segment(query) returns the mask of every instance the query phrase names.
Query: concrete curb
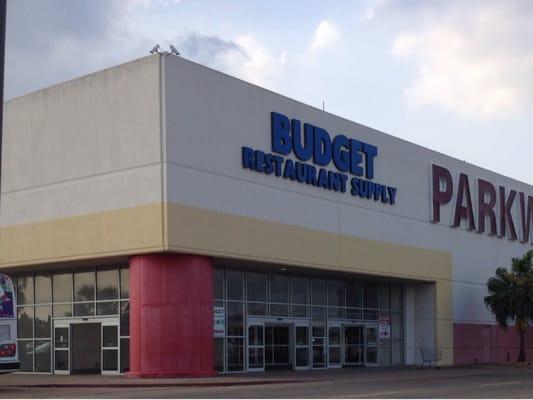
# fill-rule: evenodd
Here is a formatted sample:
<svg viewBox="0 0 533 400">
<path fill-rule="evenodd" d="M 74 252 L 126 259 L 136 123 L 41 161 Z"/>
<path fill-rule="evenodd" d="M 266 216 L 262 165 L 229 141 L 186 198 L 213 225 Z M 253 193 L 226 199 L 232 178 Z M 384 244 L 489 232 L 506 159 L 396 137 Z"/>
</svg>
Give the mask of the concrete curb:
<svg viewBox="0 0 533 400">
<path fill-rule="evenodd" d="M 6 388 L 152 388 L 161 387 L 165 388 L 172 387 L 200 387 L 249 386 L 256 385 L 305 383 L 326 381 L 328 379 L 295 379 L 291 380 L 266 380 L 244 381 L 216 382 L 195 382 L 173 383 L 149 383 L 145 384 L 141 383 L 110 384 L 89 384 L 80 384 L 76 383 L 72 384 L 44 384 L 6 385 L 1 387 Z"/>
</svg>

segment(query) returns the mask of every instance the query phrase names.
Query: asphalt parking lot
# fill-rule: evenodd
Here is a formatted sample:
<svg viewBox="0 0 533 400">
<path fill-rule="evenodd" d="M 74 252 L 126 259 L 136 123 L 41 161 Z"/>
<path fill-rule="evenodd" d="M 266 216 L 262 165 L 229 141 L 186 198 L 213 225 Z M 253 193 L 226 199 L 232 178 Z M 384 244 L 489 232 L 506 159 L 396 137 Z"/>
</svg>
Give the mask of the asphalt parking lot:
<svg viewBox="0 0 533 400">
<path fill-rule="evenodd" d="M 157 379 L 143 380 L 120 377 L 55 376 L 20 374 L 1 375 L 0 398 L 89 398 L 93 397 L 110 398 L 286 398 L 431 398 L 529 398 L 533 397 L 533 367 L 495 366 L 476 366 L 459 368 L 429 369 L 396 368 L 386 369 L 350 369 L 319 371 L 272 373 L 224 376 L 201 379 Z"/>
</svg>

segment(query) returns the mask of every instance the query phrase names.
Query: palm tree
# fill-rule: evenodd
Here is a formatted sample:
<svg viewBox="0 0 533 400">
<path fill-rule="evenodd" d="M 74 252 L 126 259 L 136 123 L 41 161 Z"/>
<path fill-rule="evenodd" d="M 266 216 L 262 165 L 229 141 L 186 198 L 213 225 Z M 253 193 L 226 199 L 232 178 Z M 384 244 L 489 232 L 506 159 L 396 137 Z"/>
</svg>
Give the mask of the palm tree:
<svg viewBox="0 0 533 400">
<path fill-rule="evenodd" d="M 510 272 L 505 268 L 497 268 L 495 276 L 490 278 L 487 283 L 489 295 L 484 298 L 485 303 L 490 310 L 495 316 L 498 323 L 502 328 L 507 328 L 509 322 L 515 321 L 515 325 L 520 337 L 520 350 L 517 362 L 522 362 L 526 361 L 525 350 L 525 335 L 526 329 L 529 325 L 529 319 L 533 317 L 533 251 L 529 251 L 520 258 L 513 258 Z"/>
</svg>

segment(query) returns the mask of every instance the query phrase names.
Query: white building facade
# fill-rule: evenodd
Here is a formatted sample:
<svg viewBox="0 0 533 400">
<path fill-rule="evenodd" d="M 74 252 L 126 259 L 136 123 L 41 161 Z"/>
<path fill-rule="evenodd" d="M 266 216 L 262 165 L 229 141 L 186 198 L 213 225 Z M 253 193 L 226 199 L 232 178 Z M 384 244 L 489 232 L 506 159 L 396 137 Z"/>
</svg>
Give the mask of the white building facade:
<svg viewBox="0 0 533 400">
<path fill-rule="evenodd" d="M 152 376 L 205 375 L 221 372 L 420 364 L 423 352 L 441 354 L 441 365 L 499 362 L 515 359 L 518 349 L 514 331 L 498 329 L 483 302 L 487 281 L 497 268 L 533 248 L 533 187 L 344 119 L 178 57 L 154 55 L 8 101 L 5 110 L 0 221 L 0 267 L 17 278 L 19 308 L 19 351 L 24 370 L 53 373 L 97 372 Z M 80 346 L 89 337 L 100 338 L 91 342 L 92 359 Z"/>
</svg>

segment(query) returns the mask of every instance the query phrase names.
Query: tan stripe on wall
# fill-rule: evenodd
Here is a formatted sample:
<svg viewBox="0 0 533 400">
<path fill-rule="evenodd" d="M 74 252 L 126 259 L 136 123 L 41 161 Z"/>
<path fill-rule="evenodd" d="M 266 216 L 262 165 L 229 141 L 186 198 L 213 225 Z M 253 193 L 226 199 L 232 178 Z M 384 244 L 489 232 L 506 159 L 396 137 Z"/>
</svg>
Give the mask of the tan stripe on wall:
<svg viewBox="0 0 533 400">
<path fill-rule="evenodd" d="M 163 251 L 163 243 L 161 221 L 161 204 L 148 205 L 103 212 L 36 223 L 5 227 L 0 230 L 0 267 L 11 267 L 41 263 L 80 259 L 95 258 L 144 252 Z"/>
</svg>

